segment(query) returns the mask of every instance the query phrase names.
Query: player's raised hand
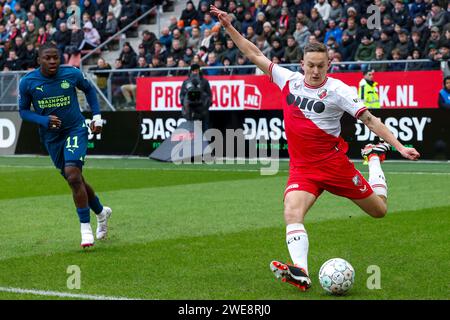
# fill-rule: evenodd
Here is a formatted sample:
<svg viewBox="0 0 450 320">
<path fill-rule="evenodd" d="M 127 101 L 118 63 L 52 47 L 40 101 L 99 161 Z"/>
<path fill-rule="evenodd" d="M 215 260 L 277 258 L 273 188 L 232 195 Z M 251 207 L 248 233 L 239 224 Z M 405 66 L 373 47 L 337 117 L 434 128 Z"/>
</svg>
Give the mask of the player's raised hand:
<svg viewBox="0 0 450 320">
<path fill-rule="evenodd" d="M 61 126 L 61 121 L 57 116 L 53 115 L 50 115 L 48 116 L 49 120 L 49 125 L 48 123 L 49 129 L 54 130 L 59 129 Z"/>
<path fill-rule="evenodd" d="M 213 5 L 211 5 L 210 8 L 210 12 L 219 19 L 219 21 L 224 28 L 225 26 L 225 28 L 231 25 L 231 17 L 224 11 L 220 10 L 216 7 Z"/>
<path fill-rule="evenodd" d="M 411 160 L 415 160 L 416 161 L 420 157 L 420 153 L 414 148 L 410 148 L 406 147 L 400 150 L 399 151 L 400 154 L 407 159 Z"/>
</svg>

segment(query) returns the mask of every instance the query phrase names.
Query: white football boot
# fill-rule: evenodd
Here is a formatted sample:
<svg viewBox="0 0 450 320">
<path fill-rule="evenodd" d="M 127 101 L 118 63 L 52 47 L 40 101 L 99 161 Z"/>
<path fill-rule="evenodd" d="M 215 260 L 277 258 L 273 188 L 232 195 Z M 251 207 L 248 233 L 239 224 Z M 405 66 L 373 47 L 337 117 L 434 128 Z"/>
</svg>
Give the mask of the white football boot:
<svg viewBox="0 0 450 320">
<path fill-rule="evenodd" d="M 108 227 L 108 220 L 110 217 L 112 213 L 112 209 L 108 207 L 104 206 L 103 205 L 103 209 L 101 213 L 97 215 L 97 223 L 96 236 L 98 240 L 105 239 L 107 235 Z"/>
<path fill-rule="evenodd" d="M 85 248 L 90 247 L 94 245 L 94 238 L 90 223 L 81 223 L 81 247 Z"/>
</svg>

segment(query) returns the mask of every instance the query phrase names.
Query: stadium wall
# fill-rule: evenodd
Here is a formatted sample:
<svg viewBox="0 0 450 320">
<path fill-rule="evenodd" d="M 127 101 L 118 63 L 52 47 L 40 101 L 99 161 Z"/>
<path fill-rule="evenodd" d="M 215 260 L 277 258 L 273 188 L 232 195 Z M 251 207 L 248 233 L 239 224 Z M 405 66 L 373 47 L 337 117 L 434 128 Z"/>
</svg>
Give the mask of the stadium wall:
<svg viewBox="0 0 450 320">
<path fill-rule="evenodd" d="M 178 111 L 131 112 L 104 112 L 102 116 L 105 120 L 104 131 L 99 135 L 89 135 L 89 155 L 96 155 L 147 156 L 160 145 L 163 140 L 168 138 L 180 122 L 184 121 Z M 405 110 L 387 109 L 373 110 L 374 114 L 380 118 L 405 145 L 413 146 L 421 152 L 422 159 L 435 160 L 441 160 L 450 159 L 450 128 L 447 123 L 450 118 L 450 110 L 430 109 L 409 109 Z M 287 145 L 284 133 L 283 115 L 281 110 L 245 110 L 225 112 L 211 112 L 211 123 L 210 127 L 219 129 L 226 139 L 225 133 L 227 129 L 242 129 L 246 142 L 248 156 L 248 148 L 250 141 L 258 141 L 257 148 L 270 150 L 274 148 L 279 150 L 280 157 L 288 158 Z M 27 154 L 47 154 L 39 140 L 37 125 L 21 121 L 17 112 L 0 112 L 0 155 Z M 342 122 L 342 135 L 349 144 L 349 158 L 360 159 L 360 150 L 365 144 L 375 140 L 375 136 L 362 124 L 348 115 L 344 115 Z M 391 159 L 401 159 L 398 153 L 393 153 Z M 260 143 L 264 138 L 268 143 Z M 91 114 L 85 113 L 87 119 Z"/>
</svg>

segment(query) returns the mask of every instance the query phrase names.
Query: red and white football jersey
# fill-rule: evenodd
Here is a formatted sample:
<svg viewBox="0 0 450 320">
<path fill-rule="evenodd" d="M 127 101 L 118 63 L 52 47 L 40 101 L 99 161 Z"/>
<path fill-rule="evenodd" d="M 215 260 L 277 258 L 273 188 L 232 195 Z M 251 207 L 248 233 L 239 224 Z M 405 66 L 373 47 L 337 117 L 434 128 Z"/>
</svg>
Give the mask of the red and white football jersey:
<svg viewBox="0 0 450 320">
<path fill-rule="evenodd" d="M 316 163 L 326 159 L 340 152 L 346 153 L 348 149 L 347 143 L 340 137 L 341 129 L 340 120 L 345 111 L 357 118 L 367 109 L 354 90 L 340 80 L 328 77 L 321 85 L 314 87 L 307 84 L 304 80 L 304 75 L 279 66 L 272 63 L 269 68 L 271 75 L 271 81 L 278 85 L 282 92 L 282 105 L 284 112 L 285 129 L 288 142 L 288 149 L 292 166 L 299 166 Z"/>
</svg>

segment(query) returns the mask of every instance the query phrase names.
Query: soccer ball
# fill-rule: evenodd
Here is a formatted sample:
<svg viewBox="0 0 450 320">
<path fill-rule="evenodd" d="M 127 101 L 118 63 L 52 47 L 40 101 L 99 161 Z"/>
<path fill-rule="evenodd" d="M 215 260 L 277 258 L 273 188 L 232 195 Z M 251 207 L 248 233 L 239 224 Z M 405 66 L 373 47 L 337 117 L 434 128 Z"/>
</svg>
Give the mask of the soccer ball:
<svg viewBox="0 0 450 320">
<path fill-rule="evenodd" d="M 350 263 L 343 259 L 339 258 L 334 258 L 325 262 L 320 269 L 319 274 L 319 280 L 322 288 L 331 293 L 335 295 L 342 295 L 348 292 L 352 287 L 354 282 L 355 272 L 353 268 Z"/>
</svg>

